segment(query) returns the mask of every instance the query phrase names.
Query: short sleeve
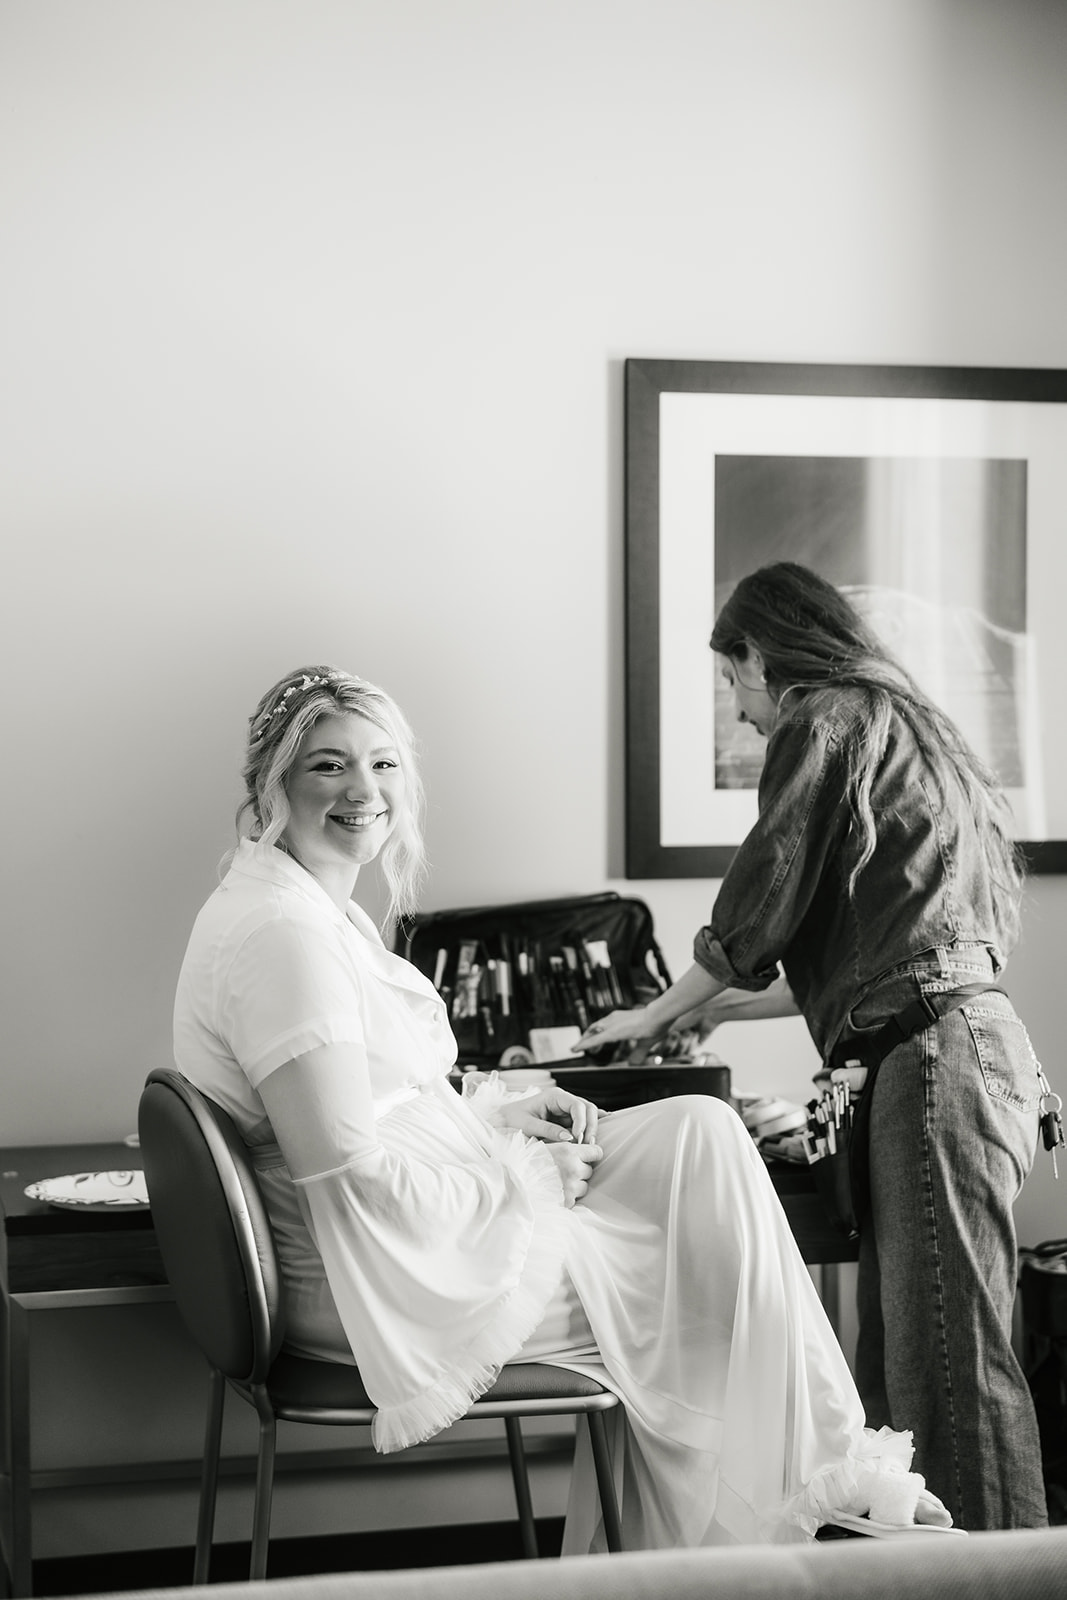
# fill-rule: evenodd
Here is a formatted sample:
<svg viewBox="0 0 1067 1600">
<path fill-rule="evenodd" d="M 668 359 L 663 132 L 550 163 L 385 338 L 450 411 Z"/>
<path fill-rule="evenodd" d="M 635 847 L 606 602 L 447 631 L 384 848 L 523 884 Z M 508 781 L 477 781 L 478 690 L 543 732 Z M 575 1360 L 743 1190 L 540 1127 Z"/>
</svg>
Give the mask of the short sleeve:
<svg viewBox="0 0 1067 1600">
<path fill-rule="evenodd" d="M 231 1053 L 255 1088 L 274 1070 L 288 1060 L 322 1044 L 364 1043 L 359 975 L 339 931 L 288 916 L 260 925 L 243 940 L 220 984 L 219 1031 Z"/>
</svg>

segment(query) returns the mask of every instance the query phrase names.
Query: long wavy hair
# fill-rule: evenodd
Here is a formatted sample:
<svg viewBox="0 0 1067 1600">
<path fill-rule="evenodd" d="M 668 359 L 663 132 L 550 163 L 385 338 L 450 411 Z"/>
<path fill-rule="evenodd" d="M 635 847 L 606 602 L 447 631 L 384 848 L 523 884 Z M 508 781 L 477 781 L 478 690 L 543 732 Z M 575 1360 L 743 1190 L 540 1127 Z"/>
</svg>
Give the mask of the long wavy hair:
<svg viewBox="0 0 1067 1600">
<path fill-rule="evenodd" d="M 885 753 L 894 714 L 898 714 L 911 731 L 947 804 L 954 779 L 972 812 L 990 870 L 997 915 L 1007 933 L 1017 934 L 1023 874 L 1022 854 L 1009 832 L 1010 813 L 999 781 L 971 749 L 955 724 L 937 707 L 883 645 L 843 593 L 810 569 L 789 561 L 761 567 L 740 581 L 720 611 L 709 643 L 714 652 L 744 663 L 754 646 L 762 656 L 768 690 L 777 701 L 821 687 L 861 689 L 867 701 L 866 722 L 851 729 L 844 744 L 847 798 L 862 847 L 848 882 L 849 894 L 876 847 L 876 826 L 871 801 L 872 784 Z"/>
<path fill-rule="evenodd" d="M 246 793 L 236 815 L 238 832 L 270 845 L 280 840 L 291 814 L 285 784 L 305 734 L 324 716 L 355 712 L 382 730 L 396 750 L 405 781 L 404 804 L 379 859 L 390 897 L 384 923 L 410 915 L 416 908 L 418 890 L 425 874 L 426 858 L 422 827 L 424 797 L 414 736 L 407 720 L 394 700 L 382 689 L 345 671 L 330 666 L 312 665 L 290 671 L 263 696 L 248 723 L 248 738 L 243 775 Z"/>
</svg>

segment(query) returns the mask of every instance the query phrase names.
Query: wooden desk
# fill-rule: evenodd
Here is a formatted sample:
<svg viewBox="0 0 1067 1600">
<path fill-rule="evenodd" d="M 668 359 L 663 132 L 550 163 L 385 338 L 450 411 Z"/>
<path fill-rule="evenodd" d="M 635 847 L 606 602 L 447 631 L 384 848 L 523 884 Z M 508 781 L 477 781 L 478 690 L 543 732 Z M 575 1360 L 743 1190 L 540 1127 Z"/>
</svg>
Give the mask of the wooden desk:
<svg viewBox="0 0 1067 1600">
<path fill-rule="evenodd" d="M 858 1260 L 858 1245 L 843 1238 L 828 1220 L 810 1168 L 796 1164 L 775 1161 L 768 1164 L 768 1169 L 802 1256 L 807 1264 L 832 1265 Z"/>
<path fill-rule="evenodd" d="M 24 1187 L 43 1178 L 85 1171 L 128 1170 L 141 1167 L 139 1152 L 120 1143 L 0 1149 L 0 1204 L 4 1222 L 0 1235 L 0 1287 L 3 1345 L 4 1470 L 7 1510 L 1 1535 L 9 1591 L 18 1597 L 31 1594 L 32 1560 L 30 1398 L 31 1364 L 30 1318 L 36 1311 L 172 1300 L 147 1210 L 96 1212 L 61 1209 L 26 1197 Z"/>
<path fill-rule="evenodd" d="M 782 1162 L 769 1163 L 769 1171 L 804 1261 L 810 1266 L 817 1266 L 820 1298 L 836 1335 L 841 1338 L 841 1301 L 839 1264 L 858 1260 L 858 1244 L 844 1239 L 829 1222 L 809 1168 Z"/>
<path fill-rule="evenodd" d="M 37 1310 L 86 1308 L 172 1300 L 148 1211 L 81 1212 L 28 1199 L 24 1187 L 43 1178 L 84 1171 L 127 1170 L 141 1166 L 139 1153 L 120 1143 L 0 1149 L 0 1289 L 3 1323 L 3 1404 L 5 1419 L 4 1472 L 8 1494 L 1 1542 L 10 1594 L 28 1597 L 32 1591 L 32 1473 L 30 1424 L 31 1316 Z M 821 1267 L 821 1293 L 832 1323 L 838 1327 L 837 1262 L 855 1259 L 856 1249 L 839 1238 L 826 1222 L 808 1170 L 777 1163 L 769 1170 L 806 1263 Z M 71 1482 L 93 1482 L 91 1471 L 72 1475 Z"/>
</svg>

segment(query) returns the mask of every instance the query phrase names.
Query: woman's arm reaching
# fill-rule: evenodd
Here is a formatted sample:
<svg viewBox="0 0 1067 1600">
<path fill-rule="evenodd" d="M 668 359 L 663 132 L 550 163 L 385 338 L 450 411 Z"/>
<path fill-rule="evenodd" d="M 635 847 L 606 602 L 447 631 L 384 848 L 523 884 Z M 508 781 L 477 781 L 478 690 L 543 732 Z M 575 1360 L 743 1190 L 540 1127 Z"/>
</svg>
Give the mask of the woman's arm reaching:
<svg viewBox="0 0 1067 1600">
<path fill-rule="evenodd" d="M 786 978 L 781 976 L 760 992 L 727 987 L 711 999 L 680 1018 L 676 1024 L 678 1028 L 695 1030 L 703 1038 L 709 1037 L 717 1027 L 726 1022 L 755 1020 L 799 1015 L 800 1011 Z"/>
<path fill-rule="evenodd" d="M 680 1018 L 713 1000 L 726 986 L 700 966 L 694 963 L 685 974 L 655 999 L 644 1006 L 625 1011 L 615 1011 L 591 1024 L 574 1045 L 574 1051 L 597 1050 L 606 1044 L 630 1041 L 647 1041 L 661 1038 Z"/>
<path fill-rule="evenodd" d="M 723 1022 L 798 1015 L 800 1010 L 783 975 L 762 990 L 748 991 L 724 986 L 701 966 L 694 964 L 678 981 L 648 1005 L 628 1011 L 616 1011 L 592 1024 L 574 1046 L 576 1051 L 597 1050 L 605 1044 L 632 1041 L 651 1043 L 664 1037 L 669 1029 L 694 1030 L 706 1039 Z"/>
</svg>

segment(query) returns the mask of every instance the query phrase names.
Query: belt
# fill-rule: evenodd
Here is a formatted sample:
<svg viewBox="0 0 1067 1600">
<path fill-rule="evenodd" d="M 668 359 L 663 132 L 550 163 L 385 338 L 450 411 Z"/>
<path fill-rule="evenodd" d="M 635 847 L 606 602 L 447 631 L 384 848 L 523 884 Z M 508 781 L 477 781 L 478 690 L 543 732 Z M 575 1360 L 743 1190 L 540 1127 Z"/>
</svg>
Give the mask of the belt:
<svg viewBox="0 0 1067 1600">
<path fill-rule="evenodd" d="M 831 1051 L 828 1064 L 831 1069 L 852 1065 L 859 1065 L 871 1071 L 877 1068 L 887 1055 L 899 1045 L 927 1028 L 936 1024 L 941 1018 L 985 993 L 1007 993 L 998 984 L 976 983 L 961 986 L 954 990 L 920 996 L 892 1016 L 877 1031 L 837 1042 Z"/>
<path fill-rule="evenodd" d="M 270 1142 L 247 1147 L 247 1153 L 252 1164 L 256 1171 L 263 1172 L 282 1168 L 286 1166 L 285 1158 L 276 1142 Z"/>
</svg>

